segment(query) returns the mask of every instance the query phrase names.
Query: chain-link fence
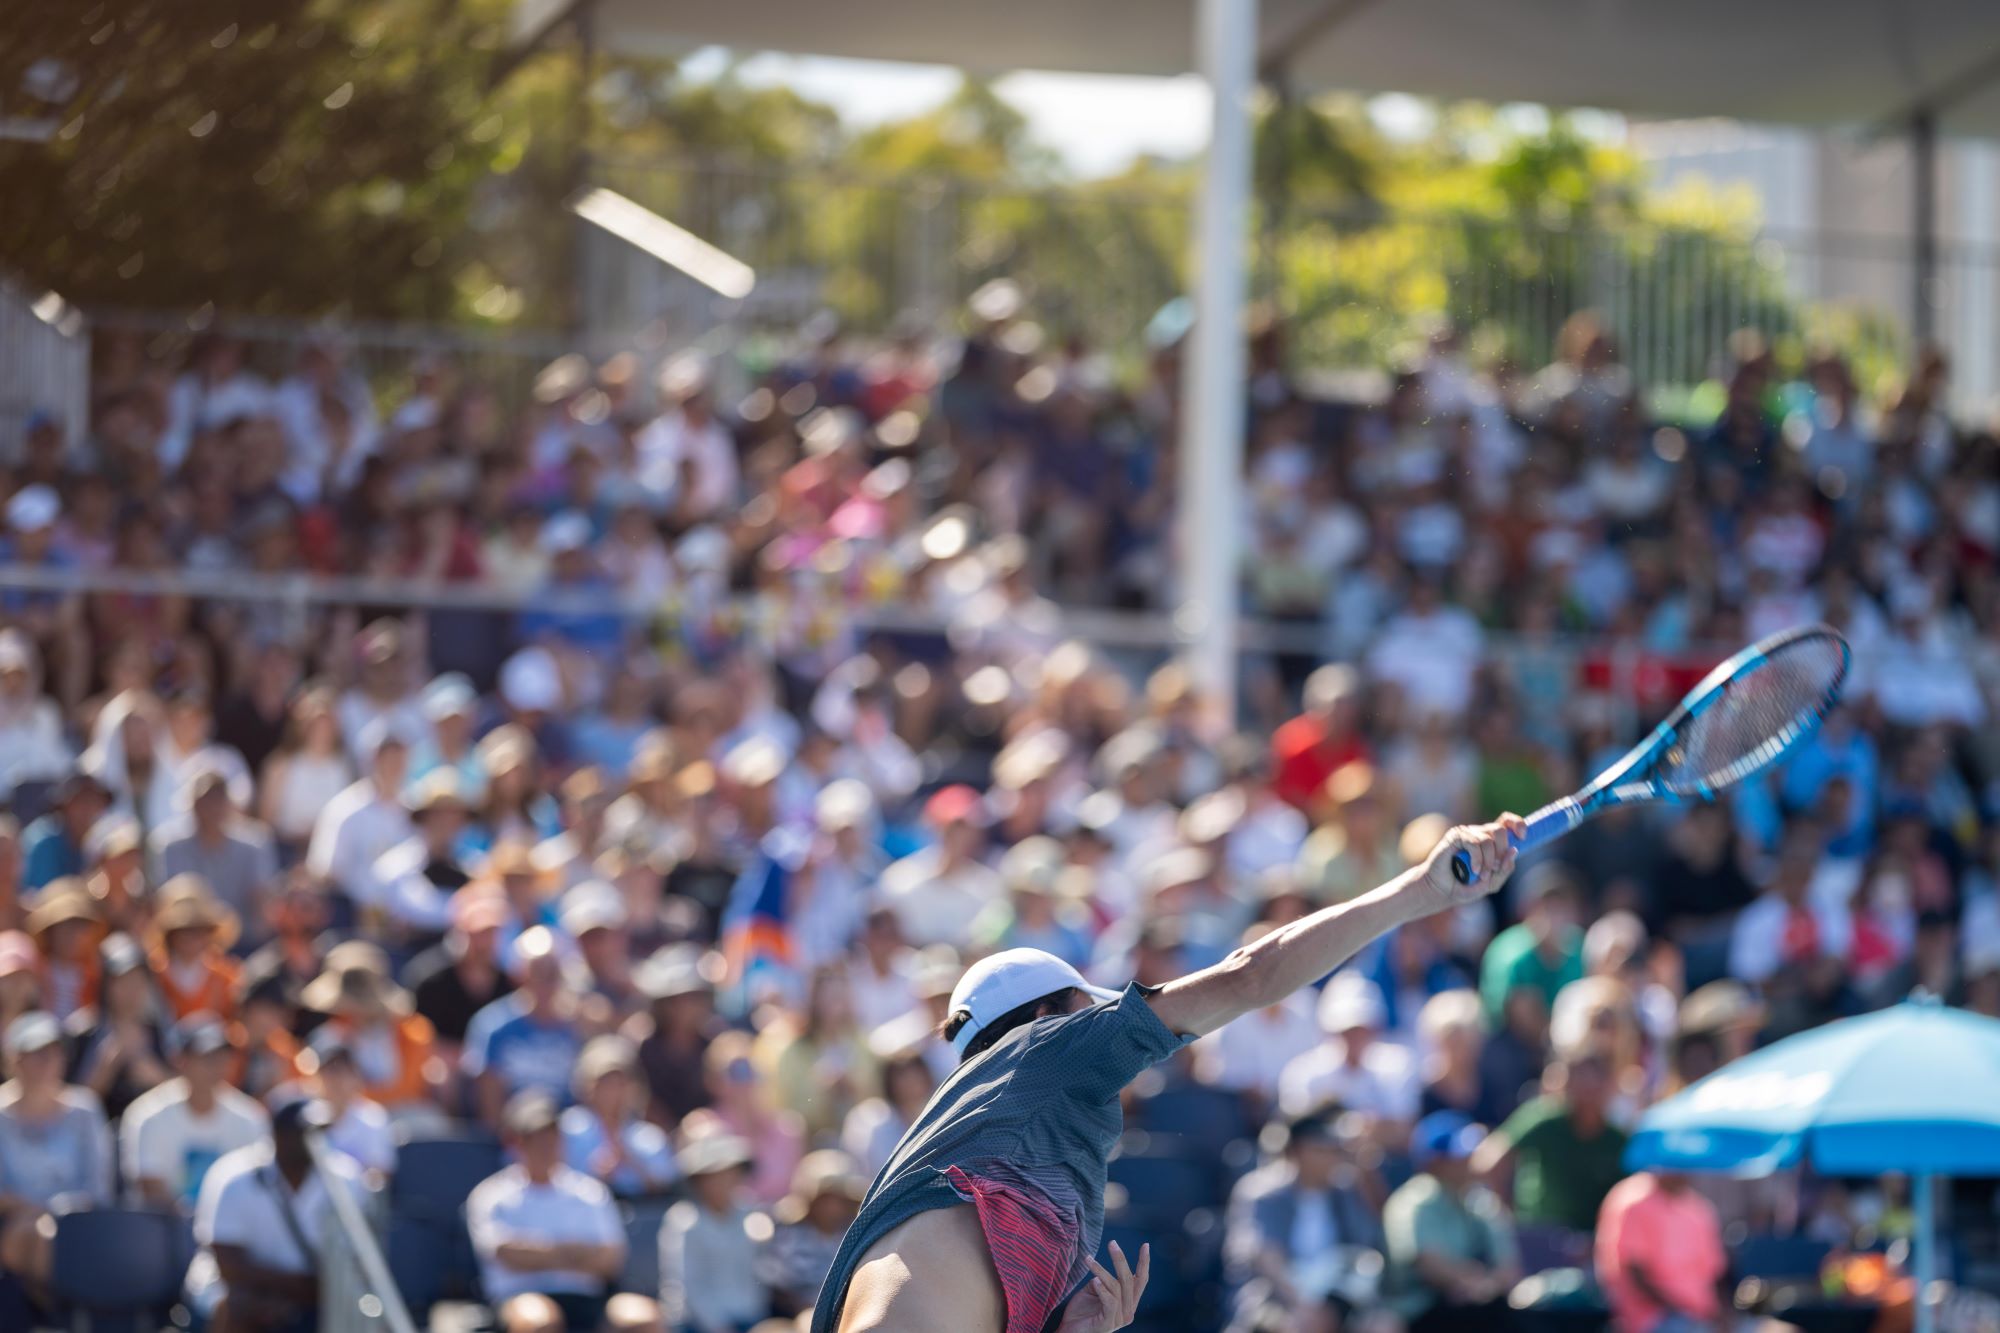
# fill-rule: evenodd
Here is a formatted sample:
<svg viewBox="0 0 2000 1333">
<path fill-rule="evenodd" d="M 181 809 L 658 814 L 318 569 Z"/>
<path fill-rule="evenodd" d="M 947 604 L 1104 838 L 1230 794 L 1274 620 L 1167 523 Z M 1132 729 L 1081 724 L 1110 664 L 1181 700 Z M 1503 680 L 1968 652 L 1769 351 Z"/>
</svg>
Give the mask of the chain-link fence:
<svg viewBox="0 0 2000 1333">
<path fill-rule="evenodd" d="M 1748 327 L 1798 346 L 1827 342 L 1851 353 L 1867 377 L 1900 364 L 1910 351 L 1909 317 L 1916 261 L 1908 238 L 1850 233 L 1761 231 L 1706 219 L 1561 226 L 1511 212 L 1378 209 L 1329 212 L 1298 208 L 1259 216 L 1249 248 L 1254 295 L 1287 315 L 1295 365 L 1319 370 L 1379 365 L 1428 321 L 1443 315 L 1492 351 L 1532 369 L 1550 360 L 1562 322 L 1581 308 L 1602 312 L 1640 383 L 1668 392 L 1711 376 L 1731 332 Z M 594 330 L 627 332 L 661 320 L 685 329 L 725 318 L 743 327 L 790 328 L 827 309 L 856 331 L 886 331 L 903 319 L 933 327 L 949 323 L 980 284 L 1004 275 L 1028 292 L 1033 316 L 1053 334 L 1083 336 L 1103 350 L 1132 350 L 1155 315 L 1186 291 L 1191 196 L 1177 188 L 1034 189 L 936 177 L 910 179 L 704 161 L 672 163 L 609 160 L 595 165 L 593 180 L 628 195 L 754 266 L 759 290 L 741 306 L 722 303 L 608 235 L 583 240 L 584 305 Z M 1938 334 L 1966 361 L 1982 366 L 1999 356 L 1990 310 L 2000 292 L 2000 253 L 1987 246 L 1942 244 L 1932 294 Z"/>
</svg>

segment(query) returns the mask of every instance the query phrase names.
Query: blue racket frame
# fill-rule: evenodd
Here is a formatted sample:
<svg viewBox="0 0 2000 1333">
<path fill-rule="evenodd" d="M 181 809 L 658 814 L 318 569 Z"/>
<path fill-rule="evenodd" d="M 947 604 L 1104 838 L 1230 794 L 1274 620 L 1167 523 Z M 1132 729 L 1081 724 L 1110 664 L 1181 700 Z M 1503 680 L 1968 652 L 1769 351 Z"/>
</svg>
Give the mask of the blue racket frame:
<svg viewBox="0 0 2000 1333">
<path fill-rule="evenodd" d="M 1841 649 L 1841 667 L 1825 697 L 1818 706 L 1800 715 L 1750 755 L 1756 761 L 1731 781 L 1739 781 L 1766 769 L 1815 732 L 1842 693 L 1851 663 L 1851 650 L 1845 639 L 1829 626 L 1815 625 L 1783 631 L 1742 650 L 1713 669 L 1645 739 L 1579 792 L 1546 805 L 1527 817 L 1525 834 L 1508 836 L 1516 851 L 1529 851 L 1567 834 L 1590 817 L 1617 806 L 1649 802 L 1680 803 L 1711 800 L 1720 789 L 1705 782 L 1695 782 L 1687 792 L 1678 792 L 1651 778 L 1631 779 L 1673 748 L 1689 724 L 1722 698 L 1729 683 L 1757 668 L 1777 652 L 1803 638 L 1831 638 Z M 1469 854 L 1461 849 L 1453 858 L 1454 876 L 1462 883 L 1474 883 Z"/>
</svg>

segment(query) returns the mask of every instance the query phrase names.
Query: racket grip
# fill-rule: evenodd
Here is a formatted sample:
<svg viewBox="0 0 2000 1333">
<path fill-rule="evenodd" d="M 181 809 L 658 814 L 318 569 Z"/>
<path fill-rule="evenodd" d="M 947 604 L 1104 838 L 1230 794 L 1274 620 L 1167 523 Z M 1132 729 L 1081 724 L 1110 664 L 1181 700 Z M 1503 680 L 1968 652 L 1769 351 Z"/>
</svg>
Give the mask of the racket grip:
<svg viewBox="0 0 2000 1333">
<path fill-rule="evenodd" d="M 1564 835 L 1582 821 L 1582 813 L 1573 800 L 1566 798 L 1541 809 L 1528 817 L 1524 835 L 1508 834 L 1509 842 L 1516 852 L 1530 850 Z M 1454 877 L 1462 885 L 1476 882 L 1468 852 L 1460 850 L 1454 854 L 1452 864 Z"/>
</svg>

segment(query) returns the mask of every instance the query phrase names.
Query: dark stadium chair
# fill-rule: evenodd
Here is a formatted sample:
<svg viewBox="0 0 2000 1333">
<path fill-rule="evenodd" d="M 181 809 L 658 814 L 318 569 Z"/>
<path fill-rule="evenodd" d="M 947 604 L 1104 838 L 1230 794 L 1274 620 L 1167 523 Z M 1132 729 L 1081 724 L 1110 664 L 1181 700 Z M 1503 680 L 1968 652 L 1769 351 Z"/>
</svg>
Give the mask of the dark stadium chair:
<svg viewBox="0 0 2000 1333">
<path fill-rule="evenodd" d="M 628 1248 L 626 1263 L 618 1284 L 620 1290 L 655 1297 L 660 1286 L 659 1233 L 670 1201 L 648 1200 L 628 1206 L 625 1226 Z"/>
<path fill-rule="evenodd" d="M 1737 1278 L 1758 1277 L 1770 1279 L 1816 1277 L 1831 1248 L 1827 1243 L 1809 1237 L 1795 1236 L 1750 1235 L 1730 1248 L 1731 1271 Z"/>
<path fill-rule="evenodd" d="M 178 1220 L 167 1213 L 142 1210 L 102 1209 L 64 1213 L 56 1219 L 51 1279 L 52 1294 L 68 1312 L 74 1330 L 156 1330 L 162 1325 L 164 1312 L 180 1297 L 188 1261 Z"/>
<path fill-rule="evenodd" d="M 478 1293 L 477 1265 L 464 1219 L 464 1208 L 472 1189 L 502 1166 L 502 1152 L 494 1139 L 477 1135 L 458 1136 L 413 1138 L 399 1144 L 396 1172 L 391 1183 L 388 1210 L 392 1234 L 415 1235 L 420 1228 L 436 1248 L 435 1300 L 477 1299 Z"/>
<path fill-rule="evenodd" d="M 390 1184 L 389 1207 L 392 1215 L 437 1222 L 461 1219 L 463 1207 L 473 1188 L 500 1169 L 503 1160 L 500 1145 L 491 1138 L 471 1134 L 462 1136 L 412 1138 L 399 1144 L 396 1170 Z"/>
<path fill-rule="evenodd" d="M 1563 1227 L 1546 1224 L 1524 1223 L 1517 1228 L 1517 1241 L 1522 1271 L 1529 1274 L 1564 1268 L 1591 1267 L 1590 1236 Z"/>
<path fill-rule="evenodd" d="M 1220 1206 L 1217 1165 L 1212 1152 L 1164 1143 L 1156 1138 L 1140 1146 L 1129 1141 L 1122 1145 L 1108 1165 L 1108 1183 L 1115 1188 L 1116 1203 L 1134 1214 L 1173 1218 L 1176 1224 L 1195 1208 Z"/>
<path fill-rule="evenodd" d="M 414 1319 L 421 1324 L 425 1322 L 433 1306 L 445 1297 L 445 1280 L 452 1258 L 449 1231 L 430 1222 L 392 1216 L 388 1223 L 383 1246 L 390 1275 Z"/>
<path fill-rule="evenodd" d="M 1191 1083 L 1178 1083 L 1140 1101 L 1135 1115 L 1139 1128 L 1153 1134 L 1168 1134 L 1216 1145 L 1247 1137 L 1252 1132 L 1241 1099 L 1235 1094 L 1224 1090 Z"/>
</svg>

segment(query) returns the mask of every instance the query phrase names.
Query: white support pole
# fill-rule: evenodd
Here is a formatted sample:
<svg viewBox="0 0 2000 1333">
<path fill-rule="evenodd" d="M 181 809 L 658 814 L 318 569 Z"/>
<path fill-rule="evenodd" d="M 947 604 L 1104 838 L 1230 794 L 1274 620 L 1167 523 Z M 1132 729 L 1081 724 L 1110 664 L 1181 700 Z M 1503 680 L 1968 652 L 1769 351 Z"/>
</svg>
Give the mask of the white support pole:
<svg viewBox="0 0 2000 1333">
<path fill-rule="evenodd" d="M 1258 0 L 1198 0 L 1196 42 L 1199 65 L 1212 93 L 1211 135 L 1203 171 L 1197 230 L 1194 279 L 1196 318 L 1185 348 L 1180 477 L 1182 603 L 1177 622 L 1190 651 L 1190 666 L 1212 716 L 1229 729 L 1235 725 L 1237 685 L 1239 535 L 1246 396 L 1244 324 L 1246 244 L 1252 155 L 1250 103 L 1255 89 Z"/>
<path fill-rule="evenodd" d="M 1933 1297 L 1937 1274 L 1936 1176 L 1928 1172 L 1915 1176 L 1912 1204 L 1916 1217 L 1913 1261 L 1916 1301 L 1914 1333 L 1936 1333 L 1936 1307 Z"/>
</svg>

